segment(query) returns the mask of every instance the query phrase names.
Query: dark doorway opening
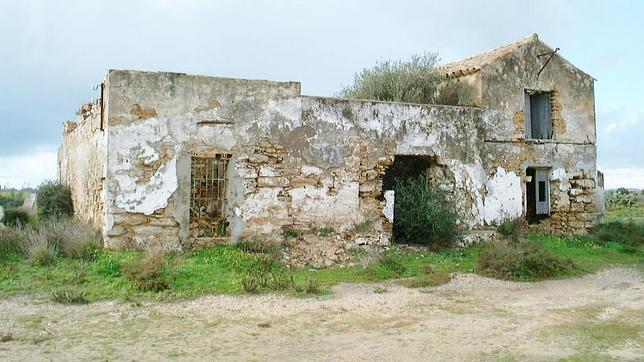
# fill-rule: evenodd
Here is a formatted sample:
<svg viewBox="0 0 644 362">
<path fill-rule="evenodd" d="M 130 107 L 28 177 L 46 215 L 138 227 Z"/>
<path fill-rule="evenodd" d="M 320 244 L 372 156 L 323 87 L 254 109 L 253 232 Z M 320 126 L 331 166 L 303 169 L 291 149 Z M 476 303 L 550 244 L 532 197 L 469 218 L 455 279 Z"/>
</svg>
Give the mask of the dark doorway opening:
<svg viewBox="0 0 644 362">
<path fill-rule="evenodd" d="M 387 169 L 383 178 L 383 190 L 395 190 L 396 179 L 401 179 L 415 177 L 419 176 L 423 174 L 427 175 L 427 172 L 434 163 L 430 157 L 414 156 L 400 155 L 396 155 L 393 164 Z"/>
<path fill-rule="evenodd" d="M 525 170 L 529 180 L 526 184 L 526 218 L 529 223 L 536 223 L 546 218 L 550 215 L 550 190 L 549 181 L 550 169 L 546 168 L 537 168 L 529 167 Z"/>
<path fill-rule="evenodd" d="M 396 155 L 393 164 L 388 168 L 383 177 L 383 199 L 387 191 L 393 191 L 394 199 L 394 210 L 400 208 L 399 199 L 395 197 L 396 193 L 396 183 L 405 179 L 414 178 L 423 175 L 426 177 L 427 182 L 429 182 L 429 176 L 428 178 L 430 168 L 436 164 L 435 160 L 431 157 L 427 156 Z M 394 240 L 396 240 L 397 234 L 397 228 L 396 217 L 394 213 L 393 218 L 393 231 L 392 235 Z"/>
</svg>

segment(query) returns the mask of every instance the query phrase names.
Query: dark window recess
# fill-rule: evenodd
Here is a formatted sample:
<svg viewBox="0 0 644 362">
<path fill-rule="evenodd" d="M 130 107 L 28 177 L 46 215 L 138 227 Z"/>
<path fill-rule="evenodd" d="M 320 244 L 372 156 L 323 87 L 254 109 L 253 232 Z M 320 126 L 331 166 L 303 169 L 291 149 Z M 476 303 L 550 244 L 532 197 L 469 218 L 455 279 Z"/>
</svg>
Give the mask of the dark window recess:
<svg viewBox="0 0 644 362">
<path fill-rule="evenodd" d="M 545 202 L 546 200 L 546 182 L 544 181 L 540 181 L 538 182 L 539 188 L 539 193 L 538 191 L 539 197 L 539 202 Z"/>
<path fill-rule="evenodd" d="M 526 137 L 529 139 L 552 139 L 552 133 L 551 100 L 551 93 L 547 92 L 536 92 L 526 91 L 525 96 L 525 112 L 524 112 L 526 120 Z"/>
</svg>

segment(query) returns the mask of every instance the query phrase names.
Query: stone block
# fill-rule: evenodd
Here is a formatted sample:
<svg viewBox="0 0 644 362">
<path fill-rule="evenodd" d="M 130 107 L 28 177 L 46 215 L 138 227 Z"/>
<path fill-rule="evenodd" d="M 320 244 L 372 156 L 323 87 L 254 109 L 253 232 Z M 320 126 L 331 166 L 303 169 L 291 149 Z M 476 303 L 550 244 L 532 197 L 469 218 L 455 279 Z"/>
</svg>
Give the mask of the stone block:
<svg viewBox="0 0 644 362">
<path fill-rule="evenodd" d="M 277 177 L 281 176 L 281 170 L 277 169 L 275 166 L 269 165 L 262 165 L 260 166 L 259 175 L 261 177 Z"/>
<path fill-rule="evenodd" d="M 127 233 L 127 229 L 124 227 L 120 226 L 116 225 L 118 226 L 111 227 L 113 228 L 107 232 L 107 235 L 110 237 L 116 237 L 125 235 Z"/>
<path fill-rule="evenodd" d="M 149 221 L 149 225 L 153 226 L 170 227 L 177 227 L 180 225 L 172 218 L 150 218 Z"/>
<path fill-rule="evenodd" d="M 120 214 L 114 214 L 114 224 L 116 225 L 135 226 L 145 224 L 148 222 L 149 217 L 145 215 L 136 213 L 124 213 Z"/>
<path fill-rule="evenodd" d="M 289 185 L 289 180 L 285 177 L 258 177 L 257 182 L 257 187 L 285 187 Z"/>
<path fill-rule="evenodd" d="M 244 167 L 242 166 L 237 168 L 237 172 L 240 178 L 257 178 L 258 176 L 258 172 L 255 168 L 249 167 Z"/>
<path fill-rule="evenodd" d="M 582 189 L 574 188 L 569 191 L 569 192 L 571 196 L 575 196 L 583 194 L 584 191 Z"/>
</svg>

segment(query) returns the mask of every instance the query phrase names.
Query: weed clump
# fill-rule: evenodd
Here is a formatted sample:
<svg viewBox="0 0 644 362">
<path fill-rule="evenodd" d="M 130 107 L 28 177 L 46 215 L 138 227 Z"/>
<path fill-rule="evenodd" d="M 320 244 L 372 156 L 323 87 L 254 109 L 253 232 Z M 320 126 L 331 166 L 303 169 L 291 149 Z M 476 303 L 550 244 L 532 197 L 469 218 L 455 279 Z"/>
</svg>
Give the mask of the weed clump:
<svg viewBox="0 0 644 362">
<path fill-rule="evenodd" d="M 292 228 L 285 228 L 283 231 L 283 235 L 284 239 L 300 238 L 302 236 L 302 232 Z"/>
<path fill-rule="evenodd" d="M 490 243 L 483 247 L 477 259 L 477 267 L 479 272 L 484 275 L 499 279 L 518 281 L 532 281 L 545 279 L 567 275 L 574 271 L 575 267 L 571 259 L 558 257 L 545 250 L 536 242 L 530 242 L 526 241 L 519 243 L 506 243 L 502 242 Z"/>
<path fill-rule="evenodd" d="M 412 278 L 399 281 L 400 284 L 408 288 L 418 288 L 438 286 L 444 284 L 448 283 L 452 279 L 452 275 L 449 273 L 438 271 L 434 271 L 427 274 Z"/>
<path fill-rule="evenodd" d="M 144 257 L 137 258 L 124 265 L 123 270 L 127 278 L 132 281 L 139 290 L 146 292 L 159 292 L 170 288 L 170 282 L 163 276 L 166 266 L 166 261 L 165 254 L 160 251 L 152 251 L 147 253 Z"/>
<path fill-rule="evenodd" d="M 353 231 L 359 233 L 364 233 L 369 232 L 374 230 L 375 224 L 375 220 L 373 219 L 367 219 L 363 221 L 358 223 L 354 223 L 353 226 Z"/>
<path fill-rule="evenodd" d="M 295 291 L 299 293 L 310 294 L 321 294 L 321 287 L 319 281 L 315 279 L 311 278 L 306 278 L 303 283 L 299 283 L 293 282 L 293 287 Z"/>
<path fill-rule="evenodd" d="M 497 228 L 497 232 L 507 239 L 513 242 L 518 242 L 523 235 L 523 230 L 525 226 L 525 221 L 521 218 L 514 219 L 507 219 L 503 221 L 499 224 Z"/>
<path fill-rule="evenodd" d="M 456 205 L 447 192 L 439 187 L 428 183 L 425 174 L 415 177 L 396 180 L 396 195 L 394 227 L 395 233 L 394 238 L 398 241 L 428 245 L 436 248 L 453 246 L 462 234 L 458 225 L 459 219 Z"/>
<path fill-rule="evenodd" d="M 51 301 L 62 304 L 87 304 L 88 302 L 85 291 L 76 289 L 66 288 L 59 289 L 51 291 Z"/>
<path fill-rule="evenodd" d="M 275 244 L 267 242 L 263 240 L 251 239 L 242 239 L 236 244 L 237 248 L 247 253 L 260 254 L 265 254 L 270 255 L 277 259 L 281 258 L 282 251 L 280 245 Z"/>
<path fill-rule="evenodd" d="M 334 229 L 330 227 L 323 227 L 319 229 L 317 229 L 316 228 L 315 233 L 318 237 L 319 236 L 327 237 L 333 235 L 334 231 Z"/>
</svg>

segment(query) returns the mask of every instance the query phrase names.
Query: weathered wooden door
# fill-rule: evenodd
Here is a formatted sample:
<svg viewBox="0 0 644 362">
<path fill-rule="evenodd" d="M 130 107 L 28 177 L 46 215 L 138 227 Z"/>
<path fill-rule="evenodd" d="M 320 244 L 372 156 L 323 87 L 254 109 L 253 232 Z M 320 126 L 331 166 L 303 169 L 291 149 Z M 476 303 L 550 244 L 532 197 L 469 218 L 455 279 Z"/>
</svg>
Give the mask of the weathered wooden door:
<svg viewBox="0 0 644 362">
<path fill-rule="evenodd" d="M 549 183 L 549 179 L 550 169 L 535 169 L 535 189 L 536 211 L 536 215 L 548 215 L 550 212 L 550 200 Z"/>
</svg>

